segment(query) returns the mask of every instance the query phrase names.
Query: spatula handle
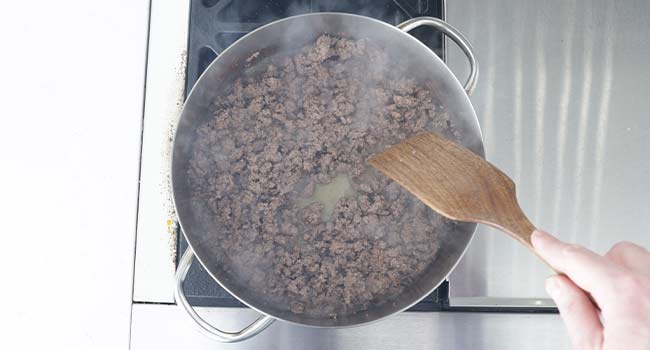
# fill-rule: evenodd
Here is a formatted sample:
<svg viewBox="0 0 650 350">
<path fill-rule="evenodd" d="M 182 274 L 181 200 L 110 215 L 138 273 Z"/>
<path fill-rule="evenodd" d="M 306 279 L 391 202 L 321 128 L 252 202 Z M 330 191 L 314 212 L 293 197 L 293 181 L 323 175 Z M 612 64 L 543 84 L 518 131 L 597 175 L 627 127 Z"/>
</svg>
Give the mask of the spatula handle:
<svg viewBox="0 0 650 350">
<path fill-rule="evenodd" d="M 529 220 L 518 205 L 516 205 L 516 210 L 512 210 L 513 220 L 509 220 L 501 225 L 497 225 L 496 223 L 485 223 L 505 232 L 523 244 L 552 270 L 559 275 L 565 275 L 556 269 L 547 261 L 538 254 L 532 245 L 531 238 L 532 233 L 537 229 Z M 590 293 L 585 292 L 593 304 L 598 308 L 600 308 Z"/>
<path fill-rule="evenodd" d="M 524 213 L 518 203 L 514 201 L 514 204 L 509 207 L 505 215 L 500 215 L 499 220 L 494 220 L 491 222 L 484 222 L 487 224 L 501 230 L 517 240 L 525 246 L 556 273 L 560 274 L 553 266 L 540 256 L 537 253 L 532 245 L 531 238 L 532 233 L 537 229 L 530 221 Z"/>
</svg>

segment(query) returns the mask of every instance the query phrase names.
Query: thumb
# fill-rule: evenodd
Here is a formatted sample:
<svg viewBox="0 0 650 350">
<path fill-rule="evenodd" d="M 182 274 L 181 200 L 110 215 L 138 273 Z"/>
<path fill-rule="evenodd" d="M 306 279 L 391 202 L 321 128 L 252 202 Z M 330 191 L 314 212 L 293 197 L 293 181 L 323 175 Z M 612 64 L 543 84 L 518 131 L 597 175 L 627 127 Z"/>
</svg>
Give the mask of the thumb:
<svg viewBox="0 0 650 350">
<path fill-rule="evenodd" d="M 558 275 L 547 278 L 546 282 L 546 289 L 557 305 L 561 316 L 568 330 L 572 342 L 575 349 L 601 349 L 603 340 L 603 327 L 599 318 L 597 309 L 590 300 L 586 293 L 578 287 L 567 277 L 563 275 Z"/>
</svg>

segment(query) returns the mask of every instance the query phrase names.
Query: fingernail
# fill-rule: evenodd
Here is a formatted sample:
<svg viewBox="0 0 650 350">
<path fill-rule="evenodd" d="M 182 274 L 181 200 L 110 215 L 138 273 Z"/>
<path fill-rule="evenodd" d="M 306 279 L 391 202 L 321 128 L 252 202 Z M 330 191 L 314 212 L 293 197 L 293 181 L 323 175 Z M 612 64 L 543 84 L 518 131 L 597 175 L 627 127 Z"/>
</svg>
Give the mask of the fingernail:
<svg viewBox="0 0 650 350">
<path fill-rule="evenodd" d="M 554 277 L 551 277 L 546 280 L 545 287 L 548 294 L 554 299 L 559 295 L 560 287 L 559 283 L 558 282 Z"/>
</svg>

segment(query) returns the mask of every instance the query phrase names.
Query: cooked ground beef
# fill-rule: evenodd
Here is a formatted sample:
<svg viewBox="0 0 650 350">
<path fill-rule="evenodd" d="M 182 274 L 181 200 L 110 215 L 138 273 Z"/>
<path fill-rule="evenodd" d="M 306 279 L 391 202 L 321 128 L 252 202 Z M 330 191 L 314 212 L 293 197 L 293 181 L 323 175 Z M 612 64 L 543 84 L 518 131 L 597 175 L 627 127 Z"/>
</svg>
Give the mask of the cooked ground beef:
<svg viewBox="0 0 650 350">
<path fill-rule="evenodd" d="M 416 281 L 432 263 L 438 249 L 439 234 L 451 224 L 380 173 L 367 165 L 368 156 L 422 130 L 434 130 L 452 136 L 455 132 L 446 113 L 439 108 L 432 88 L 427 87 L 393 64 L 382 48 L 365 40 L 355 40 L 323 35 L 313 44 L 285 57 L 274 57 L 260 74 L 235 81 L 230 94 L 214 102 L 212 118 L 198 127 L 187 176 L 196 207 L 203 208 L 205 222 L 214 227 L 211 241 L 204 244 L 231 280 L 258 297 L 267 300 L 277 308 L 314 317 L 336 317 L 366 310 L 374 304 L 390 302 Z"/>
</svg>

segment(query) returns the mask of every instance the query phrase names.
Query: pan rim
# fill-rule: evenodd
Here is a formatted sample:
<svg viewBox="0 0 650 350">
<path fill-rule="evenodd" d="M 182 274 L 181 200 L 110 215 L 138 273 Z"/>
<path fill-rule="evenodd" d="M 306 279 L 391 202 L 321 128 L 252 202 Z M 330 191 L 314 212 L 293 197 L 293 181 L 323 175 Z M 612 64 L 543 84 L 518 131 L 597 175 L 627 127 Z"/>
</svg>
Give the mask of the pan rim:
<svg viewBox="0 0 650 350">
<path fill-rule="evenodd" d="M 453 79 L 458 90 L 463 92 L 465 101 L 471 112 L 478 132 L 479 144 L 479 156 L 485 158 L 482 132 L 473 105 L 464 91 L 460 82 L 445 63 L 429 48 L 410 34 L 388 23 L 366 16 L 337 12 L 320 12 L 299 15 L 283 18 L 261 26 L 241 37 L 223 51 L 211 62 L 192 87 L 186 98 L 180 113 L 177 126 L 174 131 L 170 161 L 170 177 L 172 185 L 172 202 L 176 215 L 179 227 L 188 244 L 188 249 L 192 249 L 196 259 L 215 282 L 222 288 L 243 304 L 261 314 L 277 320 L 305 327 L 330 329 L 349 328 L 371 324 L 405 311 L 421 301 L 428 296 L 442 284 L 456 268 L 466 253 L 475 236 L 478 224 L 474 224 L 467 242 L 447 273 L 427 291 L 410 303 L 403 307 L 371 320 L 341 325 L 324 325 L 305 323 L 283 318 L 261 310 L 233 292 L 210 270 L 197 252 L 178 212 L 175 178 L 182 175 L 176 174 L 173 166 L 175 157 L 176 145 L 180 122 L 185 114 L 189 101 L 196 92 L 202 80 L 206 79 L 207 74 L 213 66 L 219 64 L 220 60 L 227 52 L 231 51 L 243 41 L 259 32 L 277 24 L 307 17 L 332 16 L 338 16 L 354 18 L 364 21 L 373 22 L 381 25 L 388 30 L 396 31 L 421 47 L 430 56 L 440 64 Z M 309 318 L 315 320 L 319 318 Z"/>
</svg>

